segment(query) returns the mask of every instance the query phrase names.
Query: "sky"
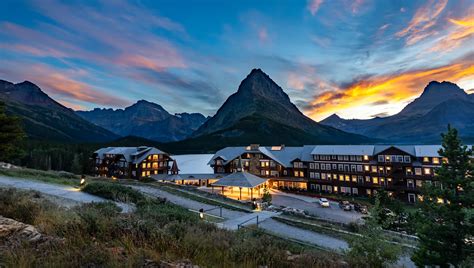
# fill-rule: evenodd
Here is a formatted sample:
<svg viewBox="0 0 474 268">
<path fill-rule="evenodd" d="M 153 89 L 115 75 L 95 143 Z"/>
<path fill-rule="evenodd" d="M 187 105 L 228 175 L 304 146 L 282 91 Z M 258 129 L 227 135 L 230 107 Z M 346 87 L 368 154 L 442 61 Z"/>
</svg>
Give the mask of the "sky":
<svg viewBox="0 0 474 268">
<path fill-rule="evenodd" d="M 260 68 L 282 87 L 296 105 L 308 116 L 318 121 L 334 113 L 344 118 L 369 118 L 394 114 L 419 95 L 431 80 L 455 82 L 468 93 L 474 93 L 474 0 L 395 0 L 387 1 L 365 0 L 258 0 L 223 1 L 211 0 L 71 1 L 44 0 L 32 1 L 2 0 L 0 4 L 0 79 L 16 83 L 28 80 L 38 85 L 49 95 L 62 104 L 76 110 L 87 110 L 95 108 L 123 108 L 143 99 L 158 103 L 171 113 L 186 112 L 198 112 L 212 116 L 228 97 L 237 90 L 240 83 L 253 68 Z"/>
</svg>

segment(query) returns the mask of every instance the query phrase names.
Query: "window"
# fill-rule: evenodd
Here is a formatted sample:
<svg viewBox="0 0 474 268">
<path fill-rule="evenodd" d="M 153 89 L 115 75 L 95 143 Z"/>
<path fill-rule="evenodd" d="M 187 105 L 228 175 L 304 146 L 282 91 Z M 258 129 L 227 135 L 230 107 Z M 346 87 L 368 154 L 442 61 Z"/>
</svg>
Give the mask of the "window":
<svg viewBox="0 0 474 268">
<path fill-rule="evenodd" d="M 355 156 L 351 155 L 350 158 L 351 163 L 352 162 L 355 161 L 356 157 L 355 159 Z"/>
<path fill-rule="evenodd" d="M 430 175 L 431 173 L 431 169 L 429 168 L 424 168 L 424 174 L 426 175 Z"/>
<path fill-rule="evenodd" d="M 313 172 L 309 172 L 309 177 L 313 179 L 314 179 L 315 175 L 315 173 Z"/>
<path fill-rule="evenodd" d="M 142 177 L 145 177 L 146 176 L 146 172 L 144 170 L 142 173 Z"/>
<path fill-rule="evenodd" d="M 414 188 L 414 180 L 412 179 L 408 179 L 407 182 L 407 187 L 411 189 L 412 188 Z"/>
<path fill-rule="evenodd" d="M 286 177 L 287 174 L 287 170 L 284 170 L 283 173 Z"/>
<path fill-rule="evenodd" d="M 421 170 L 421 168 L 415 168 L 415 175 L 422 175 Z"/>
<path fill-rule="evenodd" d="M 408 196 L 408 202 L 411 203 L 415 203 L 416 201 L 416 195 L 412 193 L 409 193 Z"/>
<path fill-rule="evenodd" d="M 156 160 L 154 161 L 158 160 L 158 155 L 153 155 L 153 160 Z"/>
<path fill-rule="evenodd" d="M 370 166 L 366 165 L 364 166 L 364 170 L 368 172 L 369 170 L 370 172 Z"/>
<path fill-rule="evenodd" d="M 351 172 L 356 172 L 357 170 L 357 166 L 355 165 L 351 165 Z"/>
<path fill-rule="evenodd" d="M 374 184 L 378 184 L 378 177 L 372 177 L 373 183 Z"/>
<path fill-rule="evenodd" d="M 309 163 L 309 167 L 310 169 L 314 169 L 314 163 Z"/>
<path fill-rule="evenodd" d="M 378 169 L 379 169 L 379 173 L 383 174 L 384 172 L 384 167 L 383 166 L 379 166 Z"/>
<path fill-rule="evenodd" d="M 158 163 L 156 162 L 155 161 L 152 165 L 153 170 L 154 169 L 157 169 L 158 167 Z"/>
<path fill-rule="evenodd" d="M 343 171 L 343 164 L 339 164 L 338 167 L 338 171 Z"/>
<path fill-rule="evenodd" d="M 345 175 L 345 181 L 350 181 L 350 176 L 349 175 Z"/>
<path fill-rule="evenodd" d="M 404 162 L 406 163 L 410 163 L 411 161 L 411 157 L 409 156 L 404 156 Z"/>
<path fill-rule="evenodd" d="M 357 195 L 358 195 L 358 188 L 352 188 L 352 194 Z"/>
<path fill-rule="evenodd" d="M 365 160 L 363 161 L 368 161 L 369 160 L 369 156 L 368 155 L 364 155 L 363 159 Z"/>
<path fill-rule="evenodd" d="M 319 160 L 319 155 L 313 155 L 313 159 L 315 160 Z"/>
<path fill-rule="evenodd" d="M 371 169 L 372 173 L 376 173 L 377 171 L 377 166 L 373 166 L 371 167 L 372 171 Z"/>
<path fill-rule="evenodd" d="M 339 176 L 339 180 L 342 181 L 344 181 L 344 175 L 340 174 Z"/>
<path fill-rule="evenodd" d="M 327 174 L 325 173 L 321 173 L 321 179 L 326 180 L 327 178 Z"/>
<path fill-rule="evenodd" d="M 362 172 L 363 168 L 362 169 L 362 165 L 357 165 L 357 170 L 358 172 Z"/>
<path fill-rule="evenodd" d="M 343 156 L 344 161 L 348 161 L 349 159 L 350 158 L 346 155 Z"/>
<path fill-rule="evenodd" d="M 427 163 L 428 161 L 429 163 L 429 158 L 427 157 L 423 157 L 423 162 Z"/>
<path fill-rule="evenodd" d="M 401 156 L 397 156 L 397 162 L 402 163 L 404 158 L 402 157 L 404 156 L 399 155 Z"/>
<path fill-rule="evenodd" d="M 422 180 L 416 180 L 416 186 L 417 188 L 421 188 L 423 183 Z"/>
<path fill-rule="evenodd" d="M 327 170 L 331 170 L 331 164 L 326 164 L 326 168 Z M 334 167 L 335 165 L 334 163 L 333 167 L 335 168 L 333 169 L 337 169 Z"/>
<path fill-rule="evenodd" d="M 433 157 L 432 161 L 433 159 L 433 164 L 439 164 L 440 163 L 439 158 L 435 157 Z"/>
<path fill-rule="evenodd" d="M 353 183 L 357 182 L 357 176 L 356 175 L 352 175 L 351 178 L 352 178 L 352 182 L 355 182 Z"/>
<path fill-rule="evenodd" d="M 364 183 L 364 179 L 363 176 L 359 176 L 357 177 L 358 181 L 359 184 L 363 184 Z"/>
<path fill-rule="evenodd" d="M 344 170 L 345 172 L 349 172 L 349 165 L 345 164 L 347 165 L 344 165 Z"/>
<path fill-rule="evenodd" d="M 385 160 L 384 155 L 379 155 L 378 158 L 378 162 L 385 162 Z"/>
<path fill-rule="evenodd" d="M 315 179 L 320 179 L 320 173 L 315 173 Z"/>
<path fill-rule="evenodd" d="M 315 163 L 314 166 L 315 169 L 319 169 L 319 163 Z"/>
<path fill-rule="evenodd" d="M 338 187 L 336 186 L 333 187 L 334 191 L 334 192 L 338 192 Z"/>
<path fill-rule="evenodd" d="M 269 161 L 261 161 L 260 163 L 261 167 L 269 167 Z"/>
<path fill-rule="evenodd" d="M 366 176 L 365 179 L 367 183 L 370 183 L 371 181 L 370 176 Z"/>
<path fill-rule="evenodd" d="M 356 156 L 356 161 L 361 162 L 362 160 L 362 156 Z"/>
<path fill-rule="evenodd" d="M 142 163 L 142 168 L 146 168 L 147 164 L 146 163 Z"/>
</svg>

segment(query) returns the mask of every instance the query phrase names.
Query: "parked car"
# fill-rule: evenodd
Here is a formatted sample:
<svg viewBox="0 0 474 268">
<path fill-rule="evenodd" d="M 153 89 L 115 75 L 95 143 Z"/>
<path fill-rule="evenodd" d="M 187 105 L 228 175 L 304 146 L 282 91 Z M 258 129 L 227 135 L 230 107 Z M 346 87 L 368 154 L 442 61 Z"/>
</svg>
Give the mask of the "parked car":
<svg viewBox="0 0 474 268">
<path fill-rule="evenodd" d="M 368 210 L 367 206 L 356 203 L 354 205 L 354 210 L 363 214 L 368 214 Z"/>
<path fill-rule="evenodd" d="M 352 207 L 349 201 L 340 201 L 339 203 L 339 207 L 345 211 L 351 211 L 352 209 Z"/>
<path fill-rule="evenodd" d="M 320 198 L 319 201 L 320 206 L 323 207 L 330 207 L 330 205 L 329 201 L 325 198 Z"/>
</svg>

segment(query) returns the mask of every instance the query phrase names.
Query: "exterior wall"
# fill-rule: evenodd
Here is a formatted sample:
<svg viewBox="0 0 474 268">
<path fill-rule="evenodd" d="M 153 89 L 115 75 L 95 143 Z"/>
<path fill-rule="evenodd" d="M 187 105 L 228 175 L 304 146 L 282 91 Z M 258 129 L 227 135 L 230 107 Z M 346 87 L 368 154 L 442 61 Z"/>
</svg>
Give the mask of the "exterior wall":
<svg viewBox="0 0 474 268">
<path fill-rule="evenodd" d="M 98 156 L 93 156 L 94 166 L 94 173 L 98 176 L 125 179 L 139 179 L 156 174 L 164 174 L 168 173 L 169 167 L 168 163 L 171 158 L 167 155 L 161 154 L 148 155 L 147 158 L 141 162 L 136 164 L 127 162 L 122 155 L 107 155 L 104 159 L 100 160 Z"/>
<path fill-rule="evenodd" d="M 241 158 L 241 164 L 245 171 L 261 177 L 269 178 L 278 177 L 284 176 L 284 172 L 285 168 L 277 162 L 272 159 L 261 153 L 245 153 L 240 156 Z M 218 174 L 227 173 L 231 173 L 237 171 L 237 169 L 240 169 L 238 157 L 225 165 L 223 160 L 218 158 L 214 162 L 212 166 L 214 169 L 214 173 Z"/>
</svg>

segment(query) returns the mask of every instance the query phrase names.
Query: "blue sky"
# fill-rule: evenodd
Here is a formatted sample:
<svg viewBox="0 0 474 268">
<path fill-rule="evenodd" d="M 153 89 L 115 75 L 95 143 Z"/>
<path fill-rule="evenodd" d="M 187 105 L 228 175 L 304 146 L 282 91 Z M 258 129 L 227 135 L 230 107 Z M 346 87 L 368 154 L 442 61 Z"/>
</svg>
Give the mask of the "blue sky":
<svg viewBox="0 0 474 268">
<path fill-rule="evenodd" d="M 159 103 L 170 112 L 199 112 L 212 116 L 229 95 L 236 91 L 241 80 L 254 68 L 261 68 L 277 82 L 304 113 L 317 121 L 335 112 L 344 118 L 368 118 L 396 113 L 421 92 L 430 80 L 449 80 L 457 83 L 468 92 L 474 88 L 474 5 L 472 1 L 457 0 L 403 1 L 347 0 L 213 1 L 58 1 L 54 0 L 26 1 L 0 1 L 0 79 L 16 82 L 28 80 L 37 84 L 49 95 L 72 109 L 90 109 L 96 107 L 122 108 L 142 99 Z"/>
</svg>

